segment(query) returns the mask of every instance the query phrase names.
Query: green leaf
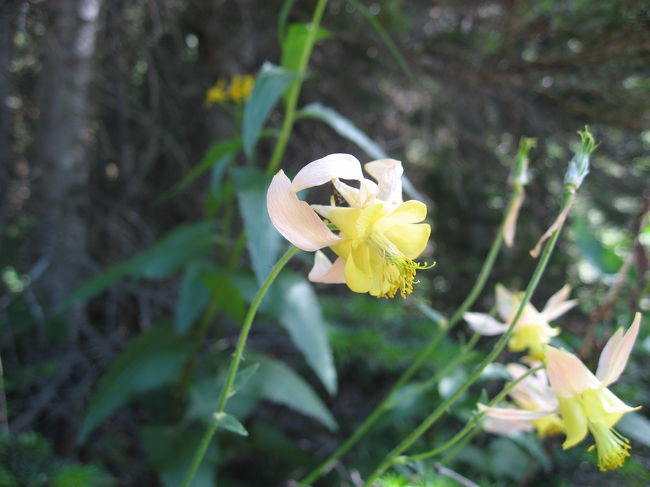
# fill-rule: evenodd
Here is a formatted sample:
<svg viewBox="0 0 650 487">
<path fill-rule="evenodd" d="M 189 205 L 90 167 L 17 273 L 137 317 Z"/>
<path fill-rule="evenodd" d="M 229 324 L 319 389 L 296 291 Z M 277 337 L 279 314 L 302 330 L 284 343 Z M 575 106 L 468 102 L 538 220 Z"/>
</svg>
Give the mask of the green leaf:
<svg viewBox="0 0 650 487">
<path fill-rule="evenodd" d="M 373 159 L 383 159 L 389 157 L 386 152 L 348 119 L 343 116 L 333 109 L 316 102 L 308 105 L 299 110 L 297 114 L 298 117 L 316 119 L 322 121 L 331 127 L 337 134 L 354 143 Z"/>
<path fill-rule="evenodd" d="M 251 378 L 255 374 L 259 368 L 259 363 L 256 363 L 238 372 L 234 379 L 230 392 L 229 397 L 231 397 L 237 393 Z"/>
<path fill-rule="evenodd" d="M 631 412 L 626 414 L 625 414 L 617 424 L 616 429 L 625 436 L 632 438 L 632 439 L 640 442 L 649 447 L 650 447 L 650 420 L 643 415 L 636 412 Z"/>
<path fill-rule="evenodd" d="M 174 325 L 176 331 L 181 332 L 188 330 L 204 308 L 206 307 L 210 300 L 210 293 L 202 280 L 207 270 L 215 268 L 213 264 L 203 261 L 198 261 L 190 264 L 186 270 L 181 282 L 178 300 L 177 300 Z"/>
<path fill-rule="evenodd" d="M 271 223 L 266 206 L 266 194 L 268 182 L 263 172 L 255 169 L 237 168 L 233 170 L 233 178 L 237 192 L 240 211 L 247 237 L 247 244 L 252 262 L 253 270 L 259 284 L 262 284 L 270 272 L 272 267 L 276 263 L 280 242 L 280 235 Z"/>
<path fill-rule="evenodd" d="M 232 432 L 239 435 L 244 436 L 248 436 L 248 433 L 244 426 L 233 416 L 227 413 L 223 412 L 214 413 L 213 418 L 216 423 L 217 423 L 218 427 Z"/>
<path fill-rule="evenodd" d="M 160 241 L 150 248 L 125 261 L 121 262 L 110 267 L 81 286 L 60 304 L 59 310 L 64 309 L 74 302 L 91 298 L 109 287 L 116 281 L 125 277 L 157 279 L 166 277 L 196 259 L 208 255 L 212 248 L 214 237 L 214 223 L 209 221 L 199 221 L 180 225 L 163 237 Z"/>
<path fill-rule="evenodd" d="M 304 279 L 294 275 L 285 274 L 280 277 L 277 287 L 282 296 L 278 317 L 281 324 L 286 329 L 295 345 L 303 354 L 307 362 L 317 375 L 329 393 L 333 395 L 337 390 L 337 376 L 332 354 L 320 305 L 312 286 Z"/>
<path fill-rule="evenodd" d="M 248 307 L 245 299 L 242 295 L 234 281 L 236 276 L 230 271 L 215 267 L 213 269 L 205 273 L 201 277 L 202 281 L 208 289 L 216 307 L 225 311 L 231 318 L 237 322 L 242 322 Z"/>
<path fill-rule="evenodd" d="M 179 338 L 168 325 L 158 325 L 130 341 L 100 380 L 82 423 L 78 437 L 78 442 L 83 443 L 91 431 L 102 421 L 112 413 L 131 399 L 135 394 L 159 387 L 178 371 L 184 362 L 191 348 L 189 344 L 181 342 Z"/>
<path fill-rule="evenodd" d="M 622 259 L 615 253 L 613 249 L 606 247 L 594 234 L 590 229 L 584 219 L 577 217 L 573 221 L 573 227 L 576 237 L 576 242 L 581 254 L 592 266 L 603 274 L 615 274 L 620 268 L 622 264 Z"/>
<path fill-rule="evenodd" d="M 330 430 L 335 431 L 338 427 L 334 418 L 309 384 L 290 368 L 281 362 L 268 358 L 259 357 L 260 369 L 254 380 L 262 395 L 266 399 L 284 406 L 317 420 Z"/>
<path fill-rule="evenodd" d="M 205 172 L 214 167 L 217 174 L 216 178 L 220 180 L 226 168 L 241 147 L 243 141 L 239 138 L 218 142 L 211 145 L 205 153 L 201 161 L 177 183 L 165 192 L 160 198 L 162 200 L 168 199 L 183 190 Z M 213 174 L 212 178 L 214 191 L 214 185 L 215 175 Z"/>
<path fill-rule="evenodd" d="M 286 36 L 286 26 L 288 17 L 294 4 L 296 0 L 285 0 L 280 10 L 278 17 L 278 23 L 277 32 L 278 40 L 282 46 L 282 44 Z"/>
<path fill-rule="evenodd" d="M 158 471 L 165 487 L 177 487 L 181 485 L 190 466 L 194 454 L 203 434 L 202 430 L 188 430 L 172 426 L 143 427 L 142 439 L 151 463 Z M 211 442 L 191 484 L 191 487 L 214 487 L 217 460 L 218 456 L 215 442 Z"/>
<path fill-rule="evenodd" d="M 286 36 L 282 40 L 282 49 L 281 66 L 288 71 L 298 71 L 303 50 L 311 27 L 311 23 L 290 23 Z M 315 41 L 321 40 L 331 37 L 331 33 L 326 29 L 319 27 L 316 33 Z"/>
<path fill-rule="evenodd" d="M 286 88 L 299 75 L 267 62 L 263 64 L 256 78 L 253 90 L 246 104 L 243 117 L 242 134 L 244 152 L 248 158 L 252 157 L 254 148 L 261 131 L 271 111 Z"/>
</svg>

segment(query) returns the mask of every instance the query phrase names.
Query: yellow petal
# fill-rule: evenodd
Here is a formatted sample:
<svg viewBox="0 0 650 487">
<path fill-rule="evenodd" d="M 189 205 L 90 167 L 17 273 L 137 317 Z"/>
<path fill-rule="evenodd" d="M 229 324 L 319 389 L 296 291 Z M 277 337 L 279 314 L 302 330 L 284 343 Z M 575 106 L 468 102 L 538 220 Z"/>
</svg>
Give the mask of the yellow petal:
<svg viewBox="0 0 650 487">
<path fill-rule="evenodd" d="M 564 450 L 577 444 L 583 440 L 588 432 L 587 420 L 578 398 L 563 398 L 559 398 L 561 416 L 564 423 L 566 434 L 566 438 L 562 446 Z"/>
<path fill-rule="evenodd" d="M 395 225 L 385 232 L 386 237 L 398 248 L 403 255 L 410 259 L 415 259 L 423 252 L 428 242 L 431 231 L 429 224 L 403 224 L 401 225 Z"/>
<path fill-rule="evenodd" d="M 360 268 L 355 259 L 354 252 L 351 252 L 346 262 L 344 272 L 346 283 L 351 290 L 358 293 L 365 293 L 369 291 L 372 285 L 372 281 L 367 272 Z M 357 255 L 358 258 L 361 255 Z"/>
<path fill-rule="evenodd" d="M 320 205 L 312 205 L 312 208 L 319 214 L 333 223 L 343 235 L 354 238 L 357 234 L 357 223 L 362 210 L 355 208 Z"/>
</svg>

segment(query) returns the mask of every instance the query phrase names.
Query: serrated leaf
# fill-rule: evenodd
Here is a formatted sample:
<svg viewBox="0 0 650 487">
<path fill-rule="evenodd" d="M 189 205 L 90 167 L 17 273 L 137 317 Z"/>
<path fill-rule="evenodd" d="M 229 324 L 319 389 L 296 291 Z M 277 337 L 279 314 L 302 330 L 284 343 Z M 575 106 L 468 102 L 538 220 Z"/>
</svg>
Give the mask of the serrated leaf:
<svg viewBox="0 0 650 487">
<path fill-rule="evenodd" d="M 259 358 L 260 368 L 255 379 L 263 398 L 285 406 L 293 410 L 317 420 L 330 430 L 335 431 L 338 427 L 336 421 L 323 403 L 313 390 L 311 386 L 294 371 L 283 363 L 267 358 Z"/>
<path fill-rule="evenodd" d="M 226 168 L 242 146 L 242 141 L 239 137 L 235 139 L 217 142 L 210 146 L 199 163 L 195 166 L 177 183 L 168 190 L 161 196 L 161 200 L 167 199 L 175 195 L 184 189 L 204 173 L 213 167 L 212 182 L 212 190 L 217 191 Z M 215 190 L 215 183 L 218 185 Z"/>
<path fill-rule="evenodd" d="M 81 286 L 65 299 L 58 309 L 63 309 L 75 302 L 93 297 L 106 289 L 118 280 L 126 277 L 158 279 L 166 277 L 194 260 L 208 255 L 212 248 L 214 237 L 214 223 L 209 221 L 201 221 L 180 225 L 166 235 L 152 247 L 123 262 L 113 265 Z"/>
<path fill-rule="evenodd" d="M 176 308 L 174 324 L 175 329 L 179 332 L 183 332 L 190 328 L 193 323 L 210 301 L 210 294 L 208 289 L 202 279 L 207 270 L 214 268 L 213 264 L 203 261 L 199 261 L 190 264 L 184 274 L 181 283 Z"/>
<path fill-rule="evenodd" d="M 256 363 L 238 372 L 235 377 L 230 391 L 229 397 L 231 397 L 237 393 L 251 378 L 255 374 L 259 368 L 259 363 Z"/>
<path fill-rule="evenodd" d="M 143 427 L 142 436 L 144 447 L 152 464 L 159 473 L 164 487 L 177 487 L 181 485 L 192 461 L 194 454 L 203 434 L 202 430 L 188 430 L 171 426 Z M 215 487 L 215 474 L 218 455 L 215 442 L 211 442 L 190 486 L 195 487 Z"/>
<path fill-rule="evenodd" d="M 224 412 L 214 413 L 213 418 L 216 423 L 217 423 L 218 427 L 229 431 L 242 436 L 248 436 L 248 433 L 244 426 L 233 416 Z"/>
<path fill-rule="evenodd" d="M 311 27 L 311 23 L 292 23 L 289 26 L 286 34 L 282 40 L 282 49 L 281 66 L 288 71 L 298 71 L 301 58 Z M 316 41 L 331 37 L 331 33 L 326 29 L 319 27 L 316 33 Z"/>
<path fill-rule="evenodd" d="M 237 196 L 247 238 L 247 246 L 251 257 L 253 270 L 259 284 L 263 283 L 276 261 L 281 240 L 280 235 L 272 224 L 266 208 L 266 193 L 268 185 L 267 177 L 260 171 L 255 169 L 237 168 L 233 173 L 233 178 L 237 192 Z"/>
<path fill-rule="evenodd" d="M 329 393 L 333 395 L 337 390 L 337 376 L 324 320 L 323 320 L 321 308 L 312 286 L 305 280 L 299 277 L 285 274 L 279 280 L 277 285 L 282 297 L 278 317 L 281 324 L 286 329 L 297 348 L 301 351 L 307 362 L 319 378 Z"/>
<path fill-rule="evenodd" d="M 265 123 L 273 108 L 285 90 L 293 80 L 297 78 L 297 73 L 291 72 L 267 62 L 262 65 L 256 77 L 253 89 L 244 110 L 242 129 L 242 139 L 244 152 L 248 158 L 252 157 L 255 145 Z"/>
<path fill-rule="evenodd" d="M 121 406 L 125 404 L 136 394 L 159 387 L 178 371 L 184 362 L 191 348 L 189 344 L 180 342 L 180 337 L 174 333 L 170 326 L 158 325 L 129 342 L 99 381 L 81 426 L 78 436 L 78 442 L 83 443 L 90 432 L 102 421 Z"/>
</svg>

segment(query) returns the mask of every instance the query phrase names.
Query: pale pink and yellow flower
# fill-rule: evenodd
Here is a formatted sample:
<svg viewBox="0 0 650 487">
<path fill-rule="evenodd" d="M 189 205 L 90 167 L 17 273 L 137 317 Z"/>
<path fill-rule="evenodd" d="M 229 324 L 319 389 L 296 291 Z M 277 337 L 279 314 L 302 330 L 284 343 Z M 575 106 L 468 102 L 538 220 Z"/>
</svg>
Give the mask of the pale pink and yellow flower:
<svg viewBox="0 0 650 487">
<path fill-rule="evenodd" d="M 551 388 L 557 400 L 557 407 L 544 411 L 536 412 L 511 409 L 480 407 L 490 416 L 501 420 L 522 421 L 530 421 L 558 413 L 563 421 L 566 437 L 562 448 L 568 449 L 581 442 L 589 432 L 594 438 L 596 444 L 589 449 L 596 448 L 599 468 L 603 471 L 620 467 L 629 455 L 630 442 L 613 428 L 625 413 L 638 409 L 627 405 L 607 388 L 618 379 L 625 367 L 638 334 L 642 315 L 637 313 L 631 326 L 625 333 L 620 328 L 609 340 L 601 353 L 596 374 L 592 374 L 578 357 L 568 352 L 548 346 L 546 354 L 546 368 Z"/>
<path fill-rule="evenodd" d="M 378 160 L 366 164 L 365 169 L 377 182 L 364 178 L 359 160 L 348 154 L 332 154 L 308 164 L 300 170 L 291 182 L 281 169 L 274 177 L 267 193 L 267 206 L 270 218 L 277 230 L 294 245 L 306 251 L 316 251 L 314 266 L 309 274 L 309 279 L 314 282 L 333 283 L 346 283 L 352 291 L 380 297 L 394 297 L 398 292 L 403 298 L 412 292 L 416 271 L 430 266 L 420 264 L 414 261 L 424 250 L 430 235 L 430 225 L 421 222 L 426 218 L 426 206 L 417 200 L 403 202 L 401 177 L 403 172 L 401 162 L 391 159 Z M 344 199 L 348 206 L 336 206 L 333 197 L 330 205 L 310 205 L 298 198 L 297 193 L 305 189 L 328 183 L 332 183 L 338 194 Z M 338 256 L 333 264 L 320 249 L 328 247 Z M 358 187 L 348 185 L 340 180 L 358 181 Z"/>
<path fill-rule="evenodd" d="M 560 332 L 559 328 L 551 327 L 549 323 L 569 310 L 577 304 L 577 300 L 568 300 L 571 286 L 565 285 L 550 298 L 541 312 L 536 309 L 532 304 L 527 303 L 514 329 L 508 346 L 511 351 L 518 352 L 528 349 L 530 357 L 537 360 L 542 360 L 544 356 L 544 346 L 550 343 L 551 338 L 557 336 Z M 480 334 L 489 336 L 503 334 L 508 330 L 519 308 L 523 296 L 521 292 L 512 293 L 499 283 L 496 287 L 496 301 L 497 311 L 503 322 L 499 321 L 487 314 L 483 313 L 468 312 L 463 315 L 465 320 L 473 330 Z"/>
<path fill-rule="evenodd" d="M 503 417 L 498 416 L 500 409 L 494 408 L 494 414 L 488 414 L 488 418 L 484 421 L 483 426 L 486 431 L 498 434 L 509 434 L 519 431 L 531 431 L 536 430 L 539 438 L 560 434 L 563 430 L 563 423 L 558 414 L 554 413 L 541 417 L 530 419 L 526 416 L 527 412 L 546 412 L 556 410 L 559 405 L 558 401 L 549 384 L 547 373 L 543 370 L 539 370 L 524 379 L 513 387 L 509 394 L 521 411 L 519 418 L 514 419 L 507 414 Z M 508 364 L 507 369 L 514 381 L 530 371 L 526 366 L 516 363 Z M 483 405 L 479 405 L 479 409 L 485 409 Z"/>
</svg>

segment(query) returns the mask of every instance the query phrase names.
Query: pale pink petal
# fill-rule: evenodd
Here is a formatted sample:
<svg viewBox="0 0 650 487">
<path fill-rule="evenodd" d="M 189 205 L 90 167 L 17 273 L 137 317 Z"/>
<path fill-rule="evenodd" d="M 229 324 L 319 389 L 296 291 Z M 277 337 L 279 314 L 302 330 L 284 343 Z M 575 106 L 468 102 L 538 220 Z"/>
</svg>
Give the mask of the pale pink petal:
<svg viewBox="0 0 650 487">
<path fill-rule="evenodd" d="M 576 356 L 563 350 L 560 350 L 550 346 L 546 346 L 546 362 L 547 372 L 551 386 L 556 394 L 561 397 L 572 397 L 582 393 L 587 389 L 596 389 L 600 387 L 601 383 Z"/>
<path fill-rule="evenodd" d="M 524 191 L 522 190 L 513 204 L 511 211 L 508 213 L 503 232 L 503 238 L 504 242 L 507 247 L 512 247 L 514 243 L 514 238 L 516 230 L 517 219 L 519 214 L 520 209 L 524 199 Z"/>
<path fill-rule="evenodd" d="M 485 431 L 495 434 L 504 435 L 509 435 L 521 431 L 532 432 L 535 428 L 531 421 L 527 421 L 507 420 L 490 417 L 489 416 L 483 421 L 482 426 Z"/>
<path fill-rule="evenodd" d="M 602 381 L 605 387 L 617 380 L 623 371 L 637 337 L 641 320 L 641 313 L 636 313 L 632 324 L 624 336 L 621 328 L 609 339 L 601 354 L 596 374 L 597 378 Z"/>
<path fill-rule="evenodd" d="M 399 206 L 402 202 L 402 176 L 403 172 L 402 163 L 394 159 L 380 159 L 365 164 L 364 168 L 378 183 L 379 191 L 377 197 L 392 206 Z"/>
<path fill-rule="evenodd" d="M 525 421 L 529 421 L 541 418 L 553 413 L 555 411 L 531 411 L 519 409 L 499 408 L 489 407 L 479 403 L 478 406 L 479 410 L 491 417 L 504 420 Z"/>
<path fill-rule="evenodd" d="M 288 240 L 297 247 L 303 250 L 312 251 L 331 245 L 339 241 L 339 237 L 329 230 L 323 222 L 308 204 L 299 200 L 291 190 L 291 183 L 281 169 L 273 178 L 267 193 L 267 208 L 270 219 L 277 230 Z"/>
<path fill-rule="evenodd" d="M 322 158 L 311 162 L 302 168 L 295 177 L 291 185 L 291 190 L 296 193 L 307 188 L 322 185 L 336 178 L 352 180 L 362 180 L 363 176 L 360 163 L 355 157 L 349 154 L 332 154 Z"/>
<path fill-rule="evenodd" d="M 313 282 L 328 283 L 330 284 L 345 283 L 344 269 L 345 267 L 345 259 L 340 257 L 335 260 L 334 264 L 332 264 L 322 251 L 316 251 L 315 255 L 314 264 L 308 276 L 309 280 Z"/>
<path fill-rule="evenodd" d="M 547 321 L 551 321 L 565 313 L 579 303 L 576 300 L 567 301 L 571 288 L 569 285 L 564 285 L 560 290 L 550 297 L 541 313 Z"/>
<path fill-rule="evenodd" d="M 482 335 L 490 336 L 502 334 L 509 329 L 507 325 L 498 321 L 490 316 L 483 313 L 467 312 L 462 315 L 465 320 L 474 331 Z"/>
<path fill-rule="evenodd" d="M 507 320 L 510 318 L 513 311 L 513 304 L 515 297 L 513 293 L 508 290 L 501 284 L 497 284 L 495 290 L 496 288 L 496 302 L 497 310 L 499 314 L 503 320 Z"/>
</svg>

